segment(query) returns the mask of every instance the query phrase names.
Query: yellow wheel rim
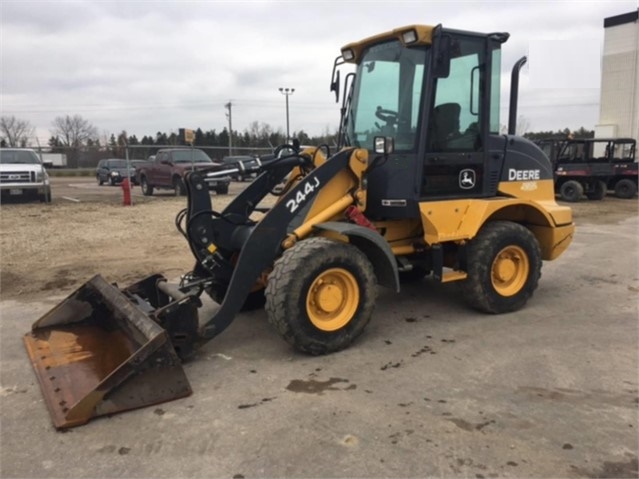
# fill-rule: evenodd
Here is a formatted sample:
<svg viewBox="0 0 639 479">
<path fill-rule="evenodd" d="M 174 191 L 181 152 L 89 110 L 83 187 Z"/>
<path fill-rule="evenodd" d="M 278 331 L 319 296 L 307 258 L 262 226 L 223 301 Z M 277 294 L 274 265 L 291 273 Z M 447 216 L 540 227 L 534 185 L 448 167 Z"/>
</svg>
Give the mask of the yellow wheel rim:
<svg viewBox="0 0 639 479">
<path fill-rule="evenodd" d="M 491 270 L 491 276 L 492 284 L 497 293 L 506 297 L 516 295 L 524 286 L 530 273 L 530 265 L 528 257 L 524 250 L 517 246 L 511 245 L 502 249 L 494 259 Z"/>
<path fill-rule="evenodd" d="M 360 299 L 359 286 L 353 274 L 343 268 L 333 268 L 323 272 L 314 280 L 309 289 L 306 300 L 306 308 L 308 316 L 313 325 L 323 331 L 335 331 L 345 326 L 354 316 L 359 304 Z"/>
</svg>

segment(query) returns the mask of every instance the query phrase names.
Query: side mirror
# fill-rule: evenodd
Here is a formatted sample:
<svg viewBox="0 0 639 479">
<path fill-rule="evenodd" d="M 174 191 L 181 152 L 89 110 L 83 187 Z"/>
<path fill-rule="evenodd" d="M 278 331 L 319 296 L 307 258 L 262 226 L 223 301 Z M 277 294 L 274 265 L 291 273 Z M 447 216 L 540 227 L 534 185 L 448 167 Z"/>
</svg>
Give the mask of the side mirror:
<svg viewBox="0 0 639 479">
<path fill-rule="evenodd" d="M 340 55 L 335 59 L 331 77 L 330 91 L 335 92 L 336 102 L 340 101 L 339 100 L 340 86 L 340 70 L 337 69 L 337 67 L 345 63 L 344 62 L 343 56 Z"/>
<path fill-rule="evenodd" d="M 442 34 L 440 25 L 438 25 L 433 35 L 432 58 L 432 70 L 434 78 L 448 78 L 450 71 L 450 67 L 452 44 L 452 40 L 450 35 Z"/>
<path fill-rule="evenodd" d="M 335 92 L 335 96 L 336 100 L 334 101 L 338 102 L 339 100 L 340 84 L 340 72 L 338 69 L 335 74 L 334 80 L 332 81 L 330 89 L 331 91 Z"/>
<path fill-rule="evenodd" d="M 389 137 L 378 136 L 374 138 L 374 149 L 375 153 L 387 155 L 392 153 L 394 150 L 394 137 Z"/>
</svg>

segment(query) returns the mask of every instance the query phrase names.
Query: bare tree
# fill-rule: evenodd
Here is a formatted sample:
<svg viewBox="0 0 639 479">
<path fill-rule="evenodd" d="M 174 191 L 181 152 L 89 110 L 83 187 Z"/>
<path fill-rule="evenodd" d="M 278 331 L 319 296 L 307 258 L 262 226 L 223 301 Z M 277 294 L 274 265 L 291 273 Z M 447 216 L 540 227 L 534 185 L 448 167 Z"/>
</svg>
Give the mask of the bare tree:
<svg viewBox="0 0 639 479">
<path fill-rule="evenodd" d="M 27 121 L 18 119 L 14 116 L 2 116 L 0 119 L 0 139 L 10 147 L 26 146 L 29 138 L 34 135 L 35 128 Z"/>
<path fill-rule="evenodd" d="M 53 127 L 50 131 L 54 136 L 59 137 L 64 146 L 74 148 L 78 148 L 84 145 L 89 139 L 94 140 L 98 138 L 98 129 L 87 120 L 78 115 L 71 116 L 67 115 L 64 117 L 56 117 L 52 124 Z"/>
<path fill-rule="evenodd" d="M 527 132 L 529 131 L 531 127 L 531 123 L 529 119 L 525 116 L 523 115 L 519 115 L 517 119 L 516 132 L 517 136 L 522 136 Z"/>
</svg>

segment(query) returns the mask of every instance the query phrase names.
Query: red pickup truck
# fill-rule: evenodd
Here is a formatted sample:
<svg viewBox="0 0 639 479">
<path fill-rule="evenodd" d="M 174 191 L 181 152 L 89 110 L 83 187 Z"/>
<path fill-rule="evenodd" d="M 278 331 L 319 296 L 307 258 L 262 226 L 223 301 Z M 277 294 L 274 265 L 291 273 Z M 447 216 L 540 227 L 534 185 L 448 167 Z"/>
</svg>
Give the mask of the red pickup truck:
<svg viewBox="0 0 639 479">
<path fill-rule="evenodd" d="M 185 195 L 186 191 L 182 176 L 187 170 L 209 168 L 216 165 L 202 150 L 186 148 L 177 148 L 173 149 L 163 149 L 158 151 L 154 158 L 140 164 L 136 166 L 136 177 L 144 195 L 149 196 L 153 194 L 154 189 L 173 189 L 177 197 Z M 210 189 L 220 194 L 227 194 L 231 178 L 225 177 L 206 180 Z"/>
</svg>

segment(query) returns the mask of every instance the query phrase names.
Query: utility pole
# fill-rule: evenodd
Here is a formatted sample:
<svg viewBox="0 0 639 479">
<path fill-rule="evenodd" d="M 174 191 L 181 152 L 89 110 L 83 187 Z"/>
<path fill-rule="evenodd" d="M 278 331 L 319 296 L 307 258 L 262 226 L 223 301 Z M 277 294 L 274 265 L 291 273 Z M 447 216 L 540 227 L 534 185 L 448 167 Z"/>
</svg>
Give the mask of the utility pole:
<svg viewBox="0 0 639 479">
<path fill-rule="evenodd" d="M 230 100 L 225 106 L 225 108 L 229 110 L 226 114 L 229 124 L 229 156 L 232 156 L 232 104 Z"/>
<path fill-rule="evenodd" d="M 286 98 L 286 131 L 287 135 L 286 142 L 288 143 L 290 139 L 289 124 L 289 96 L 293 94 L 295 90 L 294 88 L 286 88 L 280 87 L 279 90 Z"/>
</svg>

